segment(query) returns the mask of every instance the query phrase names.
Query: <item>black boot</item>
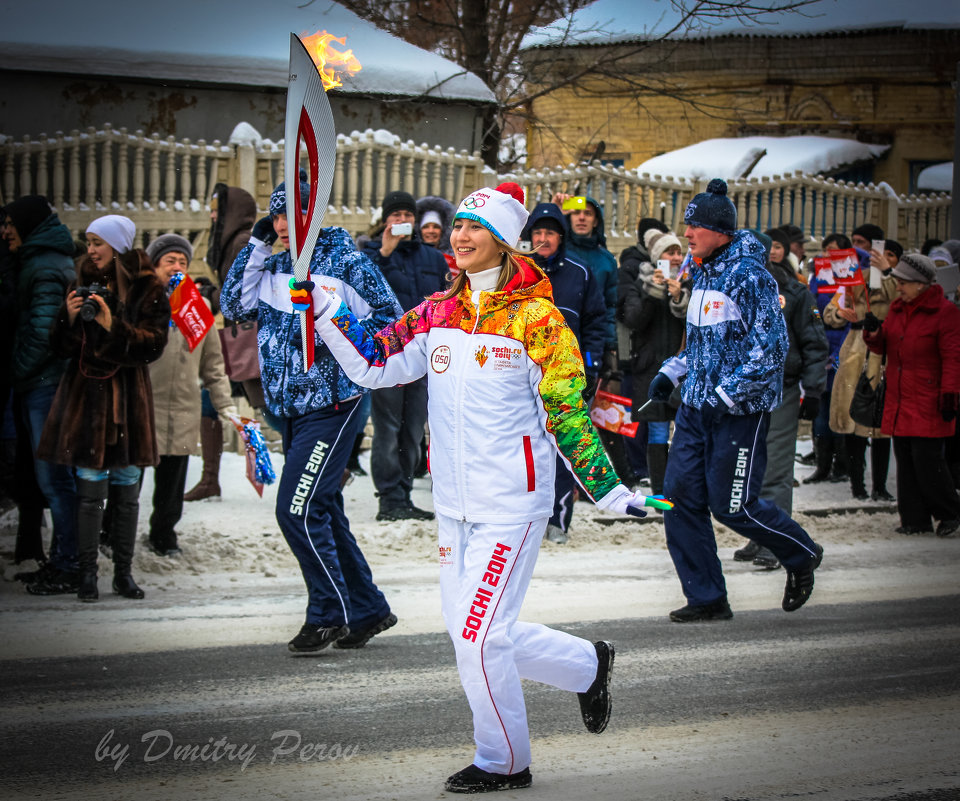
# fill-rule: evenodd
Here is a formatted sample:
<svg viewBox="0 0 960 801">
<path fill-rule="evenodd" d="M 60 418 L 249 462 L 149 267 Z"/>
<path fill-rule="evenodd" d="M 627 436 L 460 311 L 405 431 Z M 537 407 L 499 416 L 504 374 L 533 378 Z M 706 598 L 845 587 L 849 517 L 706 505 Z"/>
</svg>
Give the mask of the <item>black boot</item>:
<svg viewBox="0 0 960 801">
<path fill-rule="evenodd" d="M 868 439 L 853 434 L 845 435 L 848 470 L 852 495 L 856 500 L 867 500 L 869 496 L 865 488 L 865 453 Z"/>
<path fill-rule="evenodd" d="M 846 482 L 849 476 L 848 469 L 848 458 L 846 444 L 846 437 L 843 435 L 834 435 L 833 440 L 834 455 L 833 462 L 833 467 L 828 480 L 833 483 L 839 483 Z"/>
<path fill-rule="evenodd" d="M 658 495 L 663 493 L 663 487 L 668 455 L 668 444 L 648 444 L 647 449 L 647 460 L 652 494 Z"/>
<path fill-rule="evenodd" d="M 104 504 L 108 491 L 108 484 L 106 480 L 93 482 L 77 478 L 77 514 L 78 560 L 80 576 L 80 582 L 77 594 L 79 600 L 86 602 L 93 602 L 99 599 L 97 584 L 98 573 L 97 568 L 98 549 L 104 510 Z"/>
<path fill-rule="evenodd" d="M 802 480 L 804 484 L 809 484 L 822 482 L 828 480 L 833 460 L 833 438 L 829 436 L 820 436 L 815 438 L 814 448 L 817 460 L 817 467 L 814 473 Z"/>
<path fill-rule="evenodd" d="M 113 591 L 125 598 L 136 599 L 144 599 L 144 592 L 136 584 L 131 574 L 131 568 L 134 552 L 139 510 L 139 484 L 116 487 L 116 507 L 113 512 L 112 523 L 113 554 L 114 568 Z"/>
<path fill-rule="evenodd" d="M 870 453 L 872 480 L 872 492 L 871 496 L 873 500 L 892 502 L 896 499 L 887 491 L 886 485 L 888 473 L 891 445 L 891 439 L 883 437 L 872 437 L 870 447 Z"/>
</svg>

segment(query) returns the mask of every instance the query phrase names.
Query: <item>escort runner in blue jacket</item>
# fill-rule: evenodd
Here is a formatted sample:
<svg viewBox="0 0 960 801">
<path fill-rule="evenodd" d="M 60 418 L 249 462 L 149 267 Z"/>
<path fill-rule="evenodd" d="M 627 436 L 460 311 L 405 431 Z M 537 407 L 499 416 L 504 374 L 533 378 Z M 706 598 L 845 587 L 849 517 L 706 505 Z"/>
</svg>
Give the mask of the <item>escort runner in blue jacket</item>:
<svg viewBox="0 0 960 801">
<path fill-rule="evenodd" d="M 800 608 L 811 594 L 822 550 L 796 522 L 774 504 L 760 498 L 766 459 L 766 437 L 770 411 L 780 404 L 784 365 L 789 343 L 774 279 L 765 268 L 766 250 L 750 231 L 736 231 L 736 208 L 726 195 L 726 184 L 717 178 L 687 206 L 684 219 L 691 253 L 698 265 L 693 272 L 694 283 L 687 314 L 687 344 L 683 353 L 666 361 L 650 386 L 649 397 L 665 402 L 676 384 L 685 377 L 665 479 L 665 494 L 677 505 L 664 515 L 668 547 L 689 604 L 669 614 L 674 623 L 732 618 L 710 515 L 738 533 L 770 549 L 787 569 L 787 584 L 781 608 L 789 612 Z"/>
<path fill-rule="evenodd" d="M 292 307 L 290 283 L 293 273 L 290 250 L 271 256 L 271 243 L 278 237 L 289 248 L 285 187 L 281 182 L 270 198 L 270 217 L 256 223 L 249 243 L 236 258 L 224 282 L 220 300 L 224 316 L 235 321 L 257 319 L 262 383 L 268 412 L 276 418 L 283 436 L 285 462 L 278 488 L 276 512 L 278 523 L 301 568 L 309 595 L 305 625 L 287 647 L 294 653 L 319 651 L 334 641 L 339 648 L 360 648 L 374 635 L 397 623 L 385 598 L 373 582 L 372 574 L 345 517 L 340 482 L 356 435 L 356 412 L 363 389 L 350 380 L 318 337 L 315 341 L 315 362 L 307 372 L 303 371 L 299 314 Z M 372 335 L 402 314 L 397 300 L 378 269 L 358 251 L 345 229 L 322 228 L 310 262 L 310 276 L 318 285 L 339 293 Z M 303 204 L 307 187 L 300 185 Z"/>
</svg>

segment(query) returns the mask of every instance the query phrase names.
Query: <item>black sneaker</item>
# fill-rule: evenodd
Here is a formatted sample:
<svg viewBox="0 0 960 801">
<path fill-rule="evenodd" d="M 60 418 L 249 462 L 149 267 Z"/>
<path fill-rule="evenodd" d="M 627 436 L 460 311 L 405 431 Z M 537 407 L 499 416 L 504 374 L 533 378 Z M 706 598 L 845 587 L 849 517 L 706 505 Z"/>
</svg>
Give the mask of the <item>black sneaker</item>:
<svg viewBox="0 0 960 801">
<path fill-rule="evenodd" d="M 884 488 L 880 489 L 874 489 L 871 494 L 871 499 L 875 501 L 888 502 L 895 502 L 897 499 Z"/>
<path fill-rule="evenodd" d="M 764 547 L 760 547 L 752 563 L 755 566 L 770 570 L 778 569 L 781 565 L 776 556 L 768 549 Z"/>
<path fill-rule="evenodd" d="M 65 571 L 54 569 L 44 577 L 25 585 L 28 593 L 41 596 L 64 594 L 76 594 L 79 588 L 79 573 L 75 571 Z"/>
<path fill-rule="evenodd" d="M 528 767 L 514 774 L 498 774 L 485 771 L 472 764 L 451 776 L 446 780 L 444 788 L 447 792 L 460 793 L 481 793 L 505 790 L 520 789 L 530 787 L 532 783 L 532 777 Z"/>
<path fill-rule="evenodd" d="M 928 527 L 918 527 L 901 525 L 895 529 L 896 533 L 906 535 L 916 535 L 928 533 L 933 533 L 933 529 Z"/>
<path fill-rule="evenodd" d="M 960 529 L 960 520 L 953 519 L 951 520 L 941 520 L 936 529 L 935 533 L 937 537 L 945 537 L 949 536 Z"/>
<path fill-rule="evenodd" d="M 787 612 L 795 611 L 804 605 L 811 595 L 814 585 L 814 572 L 819 566 L 822 560 L 823 548 L 815 543 L 817 554 L 804 569 L 796 571 L 787 570 L 787 580 L 782 605 L 783 610 Z"/>
<path fill-rule="evenodd" d="M 57 571 L 49 562 L 45 562 L 39 566 L 37 570 L 27 571 L 21 571 L 14 574 L 14 580 L 27 584 L 46 579 Z"/>
<path fill-rule="evenodd" d="M 672 622 L 686 623 L 693 622 L 705 622 L 732 619 L 733 613 L 726 598 L 722 598 L 709 604 L 701 605 L 688 605 L 683 608 L 669 612 L 669 617 Z"/>
<path fill-rule="evenodd" d="M 299 633 L 288 644 L 289 651 L 296 653 L 308 653 L 320 651 L 328 646 L 339 638 L 349 634 L 349 628 L 345 626 L 324 627 L 308 623 L 303 625 Z"/>
<path fill-rule="evenodd" d="M 583 721 L 586 728 L 589 732 L 598 734 L 604 731 L 610 718 L 612 707 L 612 702 L 609 690 L 609 683 L 614 661 L 615 650 L 613 644 L 607 641 L 599 641 L 594 643 L 598 660 L 598 664 L 596 676 L 590 687 L 585 692 L 577 693 Z"/>
<path fill-rule="evenodd" d="M 399 621 L 394 613 L 388 613 L 386 616 L 367 627 L 352 631 L 336 640 L 333 647 L 341 649 L 356 649 L 364 647 L 367 642 L 374 636 L 394 626 Z"/>
<path fill-rule="evenodd" d="M 744 547 L 735 551 L 733 557 L 734 561 L 747 562 L 752 562 L 760 550 L 759 544 L 751 540 Z"/>
<path fill-rule="evenodd" d="M 434 520 L 435 514 L 411 505 L 390 508 L 379 511 L 375 519 L 380 522 L 393 522 L 403 520 L 420 520 L 425 521 Z"/>
</svg>

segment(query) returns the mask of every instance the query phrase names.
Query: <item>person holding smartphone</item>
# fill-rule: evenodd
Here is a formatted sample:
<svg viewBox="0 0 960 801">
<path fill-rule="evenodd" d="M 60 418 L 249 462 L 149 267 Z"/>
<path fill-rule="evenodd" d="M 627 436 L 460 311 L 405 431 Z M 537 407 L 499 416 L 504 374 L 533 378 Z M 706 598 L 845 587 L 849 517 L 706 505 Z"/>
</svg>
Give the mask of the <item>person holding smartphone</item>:
<svg viewBox="0 0 960 801">
<path fill-rule="evenodd" d="M 382 387 L 371 394 L 371 414 L 374 430 L 370 456 L 371 474 L 379 502 L 377 521 L 418 520 L 433 520 L 433 513 L 415 506 L 411 499 L 414 475 L 419 461 L 427 413 L 427 394 L 425 379 L 402 386 Z M 372 239 L 362 250 L 379 268 L 405 311 L 417 306 L 426 297 L 447 288 L 448 267 L 441 251 L 422 242 L 416 214 L 416 202 L 408 192 L 394 191 L 385 196 L 382 205 L 383 230 L 380 240 Z"/>
<path fill-rule="evenodd" d="M 650 383 L 657 373 L 662 362 L 679 351 L 682 343 L 690 294 L 690 277 L 678 278 L 683 257 L 680 240 L 675 234 L 651 228 L 644 234 L 644 243 L 650 258 L 639 265 L 637 278 L 623 287 L 624 293 L 620 308 L 621 319 L 630 332 L 630 350 L 633 408 L 638 409 L 645 404 Z M 667 461 L 670 423 L 675 415 L 675 408 L 668 403 L 658 402 L 647 406 L 641 413 L 635 413 L 635 419 L 646 421 L 648 426 L 647 459 L 651 489 L 654 494 L 662 493 Z"/>
</svg>

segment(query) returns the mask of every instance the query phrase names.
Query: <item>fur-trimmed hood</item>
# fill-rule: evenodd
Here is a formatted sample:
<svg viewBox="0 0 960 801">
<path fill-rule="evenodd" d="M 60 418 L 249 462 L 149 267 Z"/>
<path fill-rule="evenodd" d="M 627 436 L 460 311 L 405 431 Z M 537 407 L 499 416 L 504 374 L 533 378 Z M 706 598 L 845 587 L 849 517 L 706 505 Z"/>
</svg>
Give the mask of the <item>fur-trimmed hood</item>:
<svg viewBox="0 0 960 801">
<path fill-rule="evenodd" d="M 452 221 L 455 211 L 453 204 L 443 198 L 435 196 L 426 196 L 416 200 L 416 209 L 417 229 L 419 233 L 420 222 L 425 211 L 435 211 L 441 219 L 441 237 L 437 247 L 443 253 L 452 255 L 452 249 L 450 245 L 450 236 L 452 228 Z"/>
</svg>

